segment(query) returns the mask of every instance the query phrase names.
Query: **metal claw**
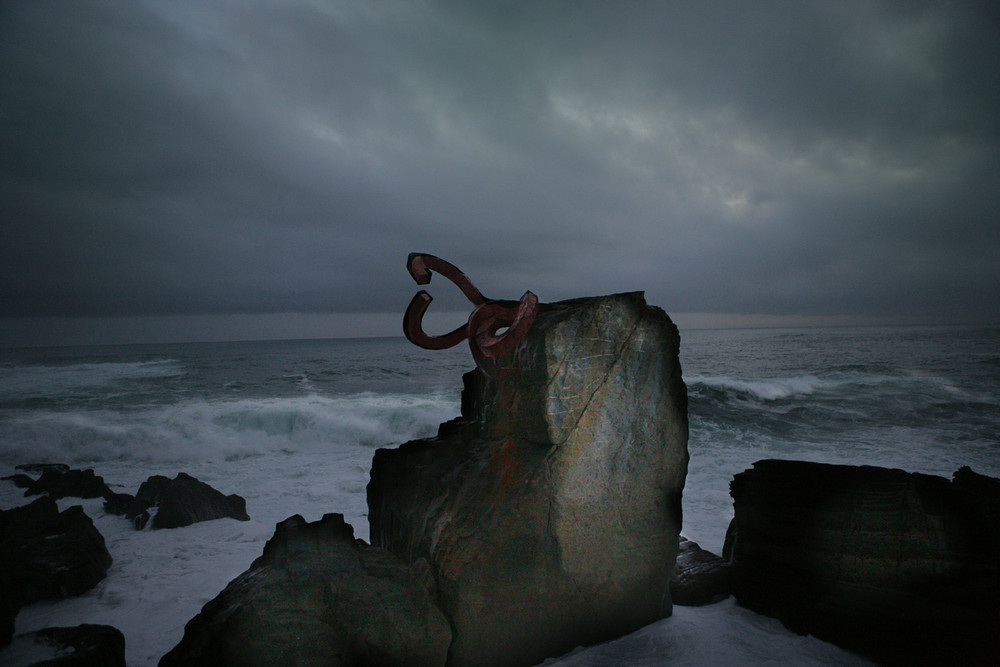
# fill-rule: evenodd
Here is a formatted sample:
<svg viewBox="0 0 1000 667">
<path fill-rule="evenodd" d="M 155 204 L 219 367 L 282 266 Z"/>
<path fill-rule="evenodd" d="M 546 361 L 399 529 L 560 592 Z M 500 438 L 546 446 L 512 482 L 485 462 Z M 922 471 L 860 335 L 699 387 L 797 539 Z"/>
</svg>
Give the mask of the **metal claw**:
<svg viewBox="0 0 1000 667">
<path fill-rule="evenodd" d="M 473 357 L 484 370 L 489 365 L 487 361 L 503 355 L 514 349 L 526 336 L 536 318 L 538 310 L 538 299 L 530 290 L 524 294 L 519 302 L 492 300 L 485 297 L 457 267 L 433 255 L 412 253 L 408 256 L 407 269 L 416 282 L 421 285 L 428 284 L 431 279 L 431 270 L 436 271 L 456 284 L 475 307 L 467 323 L 442 336 L 434 336 L 425 333 L 422 328 L 422 319 L 433 298 L 426 290 L 421 290 L 414 296 L 405 312 L 403 326 L 405 336 L 411 342 L 426 349 L 440 350 L 449 348 L 468 338 Z M 498 336 L 497 332 L 506 326 L 507 330 Z"/>
</svg>

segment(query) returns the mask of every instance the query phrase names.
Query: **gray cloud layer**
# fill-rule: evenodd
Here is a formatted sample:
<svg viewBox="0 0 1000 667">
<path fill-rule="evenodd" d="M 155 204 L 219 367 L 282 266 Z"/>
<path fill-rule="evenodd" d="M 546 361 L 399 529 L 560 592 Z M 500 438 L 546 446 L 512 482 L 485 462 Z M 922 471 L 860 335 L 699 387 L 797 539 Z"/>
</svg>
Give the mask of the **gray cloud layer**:
<svg viewBox="0 0 1000 667">
<path fill-rule="evenodd" d="M 671 311 L 822 315 L 892 315 L 931 320 L 998 318 L 1000 300 L 1000 8 L 987 2 L 712 2 L 682 3 L 512 2 L 135 2 L 7 0 L 0 8 L 0 279 L 2 316 L 401 311 L 415 288 L 403 267 L 408 251 L 432 252 L 462 267 L 489 296 L 516 298 L 530 288 L 546 300 L 625 290 L 646 290 L 649 300 Z"/>
</svg>

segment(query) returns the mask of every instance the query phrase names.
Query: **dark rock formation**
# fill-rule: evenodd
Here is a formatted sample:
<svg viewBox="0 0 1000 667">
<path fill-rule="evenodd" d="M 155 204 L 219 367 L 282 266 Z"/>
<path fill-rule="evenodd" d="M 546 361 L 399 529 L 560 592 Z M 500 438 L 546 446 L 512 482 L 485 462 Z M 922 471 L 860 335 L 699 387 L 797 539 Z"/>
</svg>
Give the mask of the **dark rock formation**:
<svg viewBox="0 0 1000 667">
<path fill-rule="evenodd" d="M 182 641 L 160 661 L 161 667 L 196 665 L 268 666 L 273 665 L 393 665 L 406 666 L 443 665 L 451 637 L 450 625 L 435 604 L 432 592 L 433 580 L 424 568 L 410 567 L 391 554 L 354 539 L 353 531 L 340 514 L 327 514 L 320 522 L 308 523 L 297 515 L 278 524 L 262 555 L 187 624 Z"/>
<path fill-rule="evenodd" d="M 0 512 L 0 585 L 5 601 L 2 612 L 16 611 L 23 605 L 46 599 L 57 599 L 84 593 L 103 579 L 112 561 L 102 536 L 79 506 L 71 507 L 60 513 L 53 499 L 44 496 L 25 506 Z M 9 641 L 13 630 L 13 614 L 9 623 L 0 628 L 0 644 Z"/>
<path fill-rule="evenodd" d="M 731 590 L 731 567 L 729 562 L 717 555 L 702 549 L 696 543 L 681 537 L 674 573 L 670 583 L 670 590 L 673 603 L 684 606 L 701 606 L 721 601 L 729 597 Z"/>
<path fill-rule="evenodd" d="M 184 473 L 179 473 L 164 489 L 159 499 L 158 510 L 152 521 L 153 528 L 176 528 L 198 522 L 228 517 L 243 521 L 251 519 L 246 511 L 245 499 L 235 494 L 226 496 L 210 486 Z M 141 487 L 137 497 L 143 498 L 143 491 Z"/>
<path fill-rule="evenodd" d="M 686 393 L 678 363 L 678 332 L 662 309 L 647 306 L 640 292 L 543 305 L 526 341 L 492 365 L 489 376 L 478 370 L 466 375 L 461 418 L 441 426 L 438 437 L 376 451 L 368 492 L 372 544 L 389 549 L 411 564 L 426 558 L 438 582 L 441 601 L 456 633 L 448 659 L 451 666 L 531 665 L 584 644 L 596 643 L 625 634 L 670 613 L 668 589 L 678 545 L 682 491 L 688 465 Z"/>
<path fill-rule="evenodd" d="M 53 499 L 60 499 L 66 497 L 93 498 L 101 497 L 110 492 L 102 477 L 96 475 L 92 469 L 83 470 L 65 469 L 53 466 L 44 468 L 41 472 L 41 476 L 28 487 L 24 495 L 28 496 L 46 494 Z"/>
<path fill-rule="evenodd" d="M 208 485 L 185 473 L 180 473 L 172 480 L 163 476 L 152 476 L 141 485 L 136 495 L 109 492 L 105 497 L 105 510 L 111 513 L 125 516 L 132 521 L 137 529 L 144 528 L 150 516 L 149 509 L 155 506 L 159 508 L 153 518 L 152 528 L 173 528 L 186 526 L 197 522 L 229 517 L 243 521 L 249 520 L 245 499 L 235 493 L 227 496 Z"/>
<path fill-rule="evenodd" d="M 962 468 L 951 482 L 944 478 L 881 468 L 767 460 L 736 476 L 730 485 L 736 512 L 725 549 L 733 561 L 733 592 L 742 606 L 778 618 L 793 631 L 810 634 L 889 664 L 1000 664 L 1000 547 L 997 540 L 996 508 L 1000 502 L 1000 483 Z"/>
<path fill-rule="evenodd" d="M 26 489 L 35 483 L 35 479 L 22 473 L 11 475 L 0 478 L 7 481 L 11 481 L 16 487 Z"/>
<path fill-rule="evenodd" d="M 21 464 L 16 466 L 15 469 L 30 473 L 41 474 L 48 470 L 63 473 L 68 472 L 70 468 L 69 464 L 59 463 L 30 463 L 26 464 Z"/>
<path fill-rule="evenodd" d="M 47 628 L 15 637 L 15 643 L 40 645 L 50 650 L 56 656 L 33 663 L 31 667 L 125 667 L 125 638 L 121 631 L 111 626 L 85 624 L 74 627 Z"/>
<path fill-rule="evenodd" d="M 138 530 L 142 530 L 150 519 L 149 505 L 130 494 L 124 493 L 110 492 L 105 497 L 104 509 L 107 513 L 123 516 L 133 522 L 134 527 Z"/>
</svg>

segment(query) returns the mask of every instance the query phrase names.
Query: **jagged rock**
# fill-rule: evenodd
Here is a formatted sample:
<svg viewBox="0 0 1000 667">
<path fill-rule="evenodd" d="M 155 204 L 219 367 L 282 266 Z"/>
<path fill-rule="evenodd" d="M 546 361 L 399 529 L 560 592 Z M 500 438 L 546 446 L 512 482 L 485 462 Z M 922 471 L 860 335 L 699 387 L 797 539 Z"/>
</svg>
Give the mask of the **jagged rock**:
<svg viewBox="0 0 1000 667">
<path fill-rule="evenodd" d="M 696 543 L 681 536 L 674 573 L 670 583 L 670 588 L 673 604 L 685 606 L 701 606 L 721 601 L 729 597 L 731 589 L 731 567 L 729 562 L 717 555 L 703 549 Z"/>
<path fill-rule="evenodd" d="M 125 638 L 121 631 L 111 626 L 84 624 L 74 627 L 47 628 L 16 636 L 10 651 L 20 649 L 20 653 L 38 656 L 48 652 L 48 658 L 30 663 L 30 667 L 125 667 Z"/>
<path fill-rule="evenodd" d="M 249 570 L 235 579 L 187 625 L 181 642 L 162 659 L 159 666 L 216 665 L 266 666 L 275 665 L 397 665 L 401 666 L 444 665 L 451 634 L 448 622 L 434 602 L 432 576 L 424 569 L 407 565 L 393 555 L 354 539 L 353 531 L 340 514 L 327 514 L 318 522 L 308 523 L 296 515 L 278 524 L 274 535 Z"/>
<path fill-rule="evenodd" d="M 142 530 L 150 518 L 149 509 L 150 505 L 130 494 L 125 493 L 109 492 L 105 497 L 104 508 L 106 512 L 128 518 L 137 530 Z"/>
<path fill-rule="evenodd" d="M 47 494 L 50 498 L 57 499 L 68 497 L 91 498 L 101 497 L 110 492 L 102 477 L 96 475 L 93 469 L 82 470 L 70 469 L 63 470 L 61 465 L 43 468 L 40 478 L 30 485 L 25 492 L 24 496 Z"/>
<path fill-rule="evenodd" d="M 42 474 L 47 470 L 63 473 L 68 472 L 70 468 L 69 464 L 59 463 L 29 463 L 15 466 L 15 469 L 30 473 Z"/>
<path fill-rule="evenodd" d="M 161 475 L 153 475 L 140 485 L 136 495 L 136 499 L 147 507 L 151 507 L 159 504 L 166 493 L 172 482 L 169 478 Z M 191 477 L 183 473 L 179 473 L 178 476 Z"/>
<path fill-rule="evenodd" d="M 13 475 L 7 476 L 0 478 L 7 481 L 11 481 L 16 487 L 26 489 L 35 483 L 35 479 L 25 474 L 18 473 Z"/>
<path fill-rule="evenodd" d="M 888 664 L 1000 664 L 1000 561 L 994 512 L 1000 499 L 1000 483 L 965 469 L 956 474 L 954 484 L 945 478 L 882 468 L 766 460 L 735 476 L 730 486 L 736 512 L 725 549 L 733 561 L 733 591 L 741 606 L 778 618 L 791 630 L 813 635 Z"/>
<path fill-rule="evenodd" d="M 135 497 L 125 494 L 109 492 L 105 497 L 105 508 L 108 512 L 125 516 L 132 520 L 137 529 L 142 529 L 150 517 L 149 508 L 159 506 L 152 523 L 152 528 L 173 528 L 186 526 L 197 522 L 229 517 L 243 521 L 251 519 L 246 511 L 246 501 L 240 495 L 232 494 L 227 496 L 208 485 L 185 473 L 178 473 L 174 480 L 158 475 L 152 476 L 141 485 Z"/>
<path fill-rule="evenodd" d="M 103 579 L 112 562 L 103 538 L 80 506 L 71 507 L 60 513 L 56 504 L 50 497 L 43 496 L 26 506 L 0 512 L 0 585 L 9 606 L 15 611 L 23 605 L 46 599 L 57 599 L 84 593 Z M 3 644 L 10 639 L 13 630 L 12 623 L 0 637 Z"/>
<path fill-rule="evenodd" d="M 664 311 L 647 305 L 641 292 L 544 304 L 526 340 L 492 365 L 489 377 L 479 369 L 465 376 L 461 418 L 441 426 L 437 437 L 375 452 L 368 493 L 372 541 L 412 564 L 425 558 L 436 576 L 442 604 L 456 632 L 448 660 L 451 666 L 531 665 L 579 646 L 601 642 L 630 632 L 670 613 L 668 589 L 678 545 L 682 492 L 688 463 L 686 393 L 678 360 L 679 335 Z"/>
</svg>

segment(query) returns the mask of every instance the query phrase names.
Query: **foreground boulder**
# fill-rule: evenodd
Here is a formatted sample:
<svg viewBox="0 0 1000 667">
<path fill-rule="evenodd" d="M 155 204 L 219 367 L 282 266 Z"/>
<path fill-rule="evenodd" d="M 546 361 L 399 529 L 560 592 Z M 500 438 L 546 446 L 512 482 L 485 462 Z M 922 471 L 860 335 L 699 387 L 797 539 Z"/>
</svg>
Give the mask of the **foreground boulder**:
<svg viewBox="0 0 1000 667">
<path fill-rule="evenodd" d="M 125 667 L 125 638 L 121 631 L 111 626 L 85 624 L 74 627 L 64 627 L 46 628 L 17 636 L 4 656 L 13 665 L 30 664 L 35 667 Z M 32 656 L 27 663 L 15 660 L 17 655 Z"/>
<path fill-rule="evenodd" d="M 731 590 L 731 566 L 729 561 L 703 549 L 696 543 L 681 536 L 674 574 L 670 583 L 671 596 L 674 604 L 685 606 L 700 606 L 719 602 L 729 597 Z"/>
<path fill-rule="evenodd" d="M 353 530 L 339 514 L 327 514 L 319 522 L 307 523 L 298 515 L 278 524 L 274 535 L 249 570 L 235 579 L 186 626 L 182 641 L 160 661 L 161 667 L 200 665 L 270 666 L 275 665 L 396 665 L 402 666 L 444 665 L 451 634 L 448 622 L 433 601 L 433 580 L 425 569 L 410 567 L 391 554 L 354 539 Z"/>
<path fill-rule="evenodd" d="M 451 666 L 531 665 L 581 645 L 597 643 L 629 633 L 670 613 L 669 584 L 678 546 L 682 493 L 688 461 L 686 395 L 678 359 L 679 335 L 664 311 L 646 304 L 641 292 L 544 304 L 525 341 L 494 364 L 487 376 L 480 368 L 465 376 L 461 418 L 441 426 L 438 437 L 375 452 L 368 493 L 372 541 L 414 564 L 426 558 L 438 582 L 442 604 L 456 633 L 448 659 Z"/>
<path fill-rule="evenodd" d="M 795 632 L 807 633 L 890 664 L 1000 665 L 1000 554 L 995 513 L 1000 505 L 1000 482 L 963 468 L 952 482 L 944 478 L 881 468 L 767 460 L 736 476 L 730 485 L 736 511 L 725 548 L 733 563 L 733 591 L 740 604 L 760 613 L 776 617 Z"/>
<path fill-rule="evenodd" d="M 137 529 L 144 528 L 150 517 L 149 508 L 158 507 L 152 523 L 154 529 L 183 527 L 194 523 L 222 518 L 232 518 L 243 521 L 249 521 L 245 499 L 236 494 L 226 495 L 182 471 L 173 480 L 161 475 L 152 476 L 140 486 L 136 496 L 110 492 L 105 497 L 105 508 L 107 512 L 125 516 L 131 520 Z"/>
<path fill-rule="evenodd" d="M 66 497 L 92 498 L 103 497 L 110 492 L 102 477 L 96 475 L 93 469 L 81 470 L 64 468 L 59 464 L 42 468 L 40 477 L 28 486 L 24 496 L 45 494 L 54 499 L 60 499 Z"/>
<path fill-rule="evenodd" d="M 0 644 L 7 643 L 12 636 L 14 616 L 22 606 L 46 599 L 58 599 L 81 594 L 90 589 L 104 578 L 112 560 L 103 538 L 90 519 L 78 505 L 60 512 L 54 500 L 44 496 L 27 505 L 0 512 L 0 600 Z"/>
</svg>

